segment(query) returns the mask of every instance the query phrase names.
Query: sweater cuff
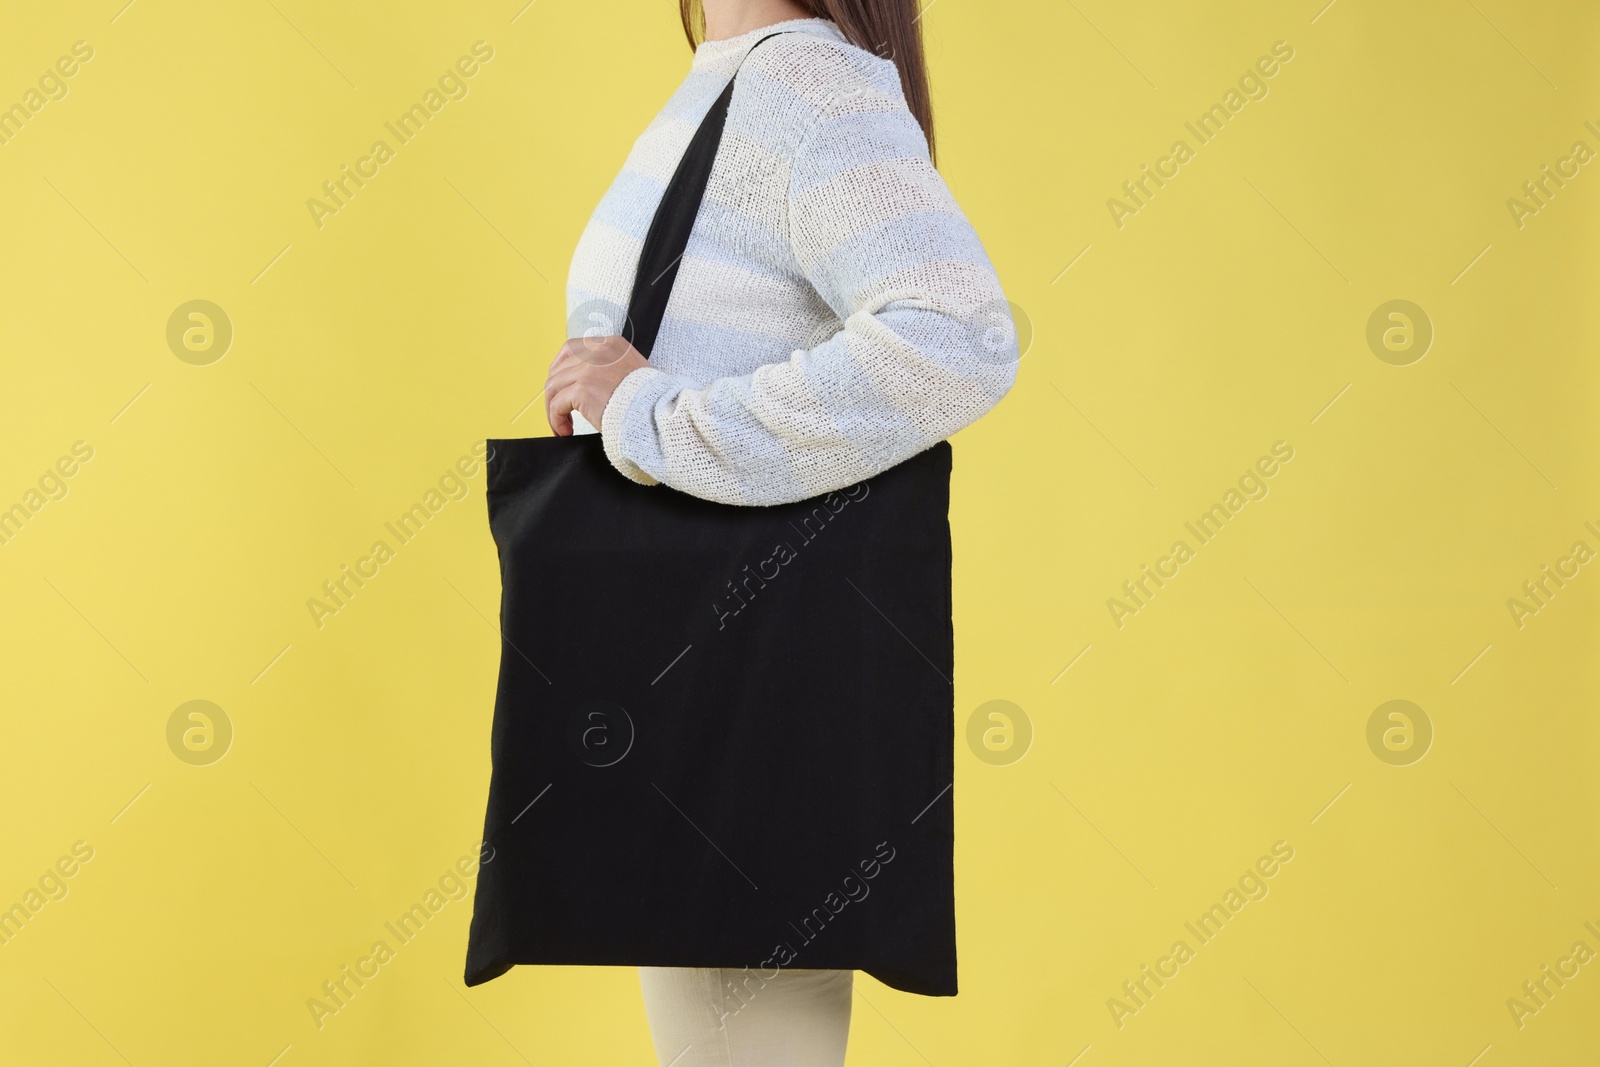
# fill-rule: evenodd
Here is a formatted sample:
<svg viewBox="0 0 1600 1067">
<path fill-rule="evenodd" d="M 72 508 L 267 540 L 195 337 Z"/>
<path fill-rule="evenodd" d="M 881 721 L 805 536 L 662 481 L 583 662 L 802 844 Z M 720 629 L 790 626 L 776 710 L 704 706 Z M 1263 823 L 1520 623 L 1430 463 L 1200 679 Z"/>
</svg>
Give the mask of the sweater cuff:
<svg viewBox="0 0 1600 1067">
<path fill-rule="evenodd" d="M 656 368 L 647 366 L 634 369 L 619 382 L 601 415 L 600 429 L 604 451 L 609 461 L 620 473 L 639 484 L 656 485 L 659 481 L 630 459 L 625 452 L 626 428 L 630 413 L 641 390 L 649 394 L 656 394 L 666 387 L 671 376 Z"/>
</svg>

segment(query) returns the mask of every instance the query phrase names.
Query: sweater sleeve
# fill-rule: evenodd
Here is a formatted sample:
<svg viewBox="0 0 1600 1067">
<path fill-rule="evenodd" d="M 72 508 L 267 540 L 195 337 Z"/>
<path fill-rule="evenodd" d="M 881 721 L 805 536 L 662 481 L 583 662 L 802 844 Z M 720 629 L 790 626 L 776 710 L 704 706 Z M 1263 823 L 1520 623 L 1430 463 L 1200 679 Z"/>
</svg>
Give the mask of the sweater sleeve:
<svg viewBox="0 0 1600 1067">
<path fill-rule="evenodd" d="M 852 67 L 854 78 L 822 103 L 791 159 L 787 201 L 789 237 L 797 268 L 838 320 L 830 335 L 785 360 L 699 386 L 651 366 L 632 371 L 616 389 L 601 419 L 606 455 L 617 469 L 639 483 L 665 483 L 691 495 L 729 504 L 770 505 L 798 500 L 860 482 L 932 446 L 979 418 L 999 401 L 1014 383 L 1018 354 L 1011 312 L 980 240 L 929 160 L 926 139 L 904 101 L 893 65 L 871 57 L 872 68 Z"/>
</svg>

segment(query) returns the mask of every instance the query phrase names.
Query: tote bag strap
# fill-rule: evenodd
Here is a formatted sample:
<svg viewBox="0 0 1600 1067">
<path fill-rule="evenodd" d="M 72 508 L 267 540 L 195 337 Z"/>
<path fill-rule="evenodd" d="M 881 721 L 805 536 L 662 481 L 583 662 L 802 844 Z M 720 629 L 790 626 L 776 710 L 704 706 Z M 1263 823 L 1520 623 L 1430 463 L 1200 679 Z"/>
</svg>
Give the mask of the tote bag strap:
<svg viewBox="0 0 1600 1067">
<path fill-rule="evenodd" d="M 629 339 L 637 351 L 648 360 L 658 334 L 671 291 L 715 162 L 737 75 L 737 70 L 698 127 L 666 188 L 643 243 L 628 311 Z M 780 31 L 759 39 L 746 53 L 746 57 L 768 39 L 791 31 Z"/>
</svg>

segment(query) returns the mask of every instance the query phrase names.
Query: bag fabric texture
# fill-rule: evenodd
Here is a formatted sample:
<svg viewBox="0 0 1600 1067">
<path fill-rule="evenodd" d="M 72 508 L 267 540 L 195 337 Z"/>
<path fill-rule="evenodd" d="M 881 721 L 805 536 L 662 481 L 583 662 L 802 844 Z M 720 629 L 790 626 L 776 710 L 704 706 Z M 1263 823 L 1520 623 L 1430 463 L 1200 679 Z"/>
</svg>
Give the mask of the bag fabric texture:
<svg viewBox="0 0 1600 1067">
<path fill-rule="evenodd" d="M 957 993 L 953 876 L 953 647 L 948 499 L 951 447 L 939 444 L 864 482 L 794 504 L 740 508 L 631 482 L 610 466 L 598 435 L 489 441 L 488 520 L 500 561 L 502 650 L 491 738 L 492 768 L 464 984 L 480 985 L 521 964 L 750 968 L 754 983 L 787 967 L 858 969 L 899 990 L 938 997 Z M 643 247 L 625 334 L 647 358 L 715 159 L 732 80 L 694 136 L 664 195 Z"/>
</svg>

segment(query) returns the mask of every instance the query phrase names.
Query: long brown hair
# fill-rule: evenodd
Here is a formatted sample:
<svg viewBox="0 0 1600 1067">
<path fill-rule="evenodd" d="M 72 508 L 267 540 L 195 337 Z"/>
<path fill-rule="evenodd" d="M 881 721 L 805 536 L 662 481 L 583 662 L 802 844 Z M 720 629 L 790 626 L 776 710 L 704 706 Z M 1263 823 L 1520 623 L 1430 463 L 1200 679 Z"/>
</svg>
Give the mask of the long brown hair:
<svg viewBox="0 0 1600 1067">
<path fill-rule="evenodd" d="M 921 32 L 918 0 L 795 0 L 815 17 L 831 19 L 851 43 L 880 57 L 892 59 L 898 70 L 904 95 L 910 110 L 923 130 L 931 158 L 936 158 L 933 118 L 926 63 Z M 679 0 L 681 21 L 691 49 L 697 47 L 704 37 L 704 12 L 699 0 Z"/>
</svg>

